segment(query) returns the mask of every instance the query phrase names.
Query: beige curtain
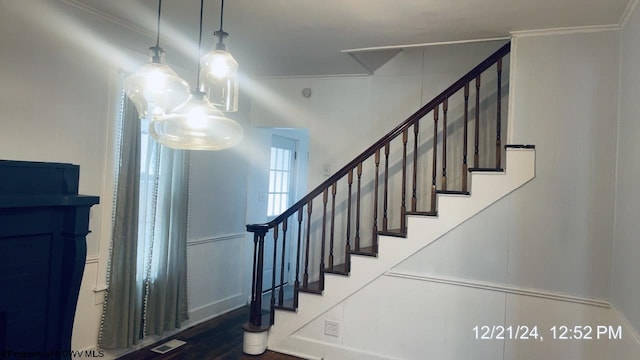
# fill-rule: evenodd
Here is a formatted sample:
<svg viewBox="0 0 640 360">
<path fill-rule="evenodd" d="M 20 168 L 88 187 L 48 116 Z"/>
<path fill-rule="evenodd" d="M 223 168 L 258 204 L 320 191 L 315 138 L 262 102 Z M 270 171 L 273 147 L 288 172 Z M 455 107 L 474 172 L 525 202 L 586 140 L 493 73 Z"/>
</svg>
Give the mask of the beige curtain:
<svg viewBox="0 0 640 360">
<path fill-rule="evenodd" d="M 125 348 L 138 343 L 142 330 L 142 308 L 143 292 L 136 279 L 138 268 L 137 254 L 138 222 L 140 183 L 140 123 L 134 105 L 127 101 L 123 105 L 120 123 L 119 141 L 117 150 L 119 162 L 116 173 L 116 189 L 114 199 L 113 227 L 110 259 L 107 271 L 107 282 L 108 286 L 103 307 L 103 315 L 99 341 L 99 346 L 105 348 Z"/>
<path fill-rule="evenodd" d="M 140 120 L 134 107 L 127 98 L 123 106 L 120 136 L 119 159 L 111 251 L 107 277 L 107 284 L 99 342 L 100 348 L 127 348 L 136 344 L 147 335 L 159 335 L 166 331 L 176 329 L 187 317 L 186 260 L 187 211 L 189 160 L 188 151 L 167 149 L 161 146 L 149 136 L 141 133 L 149 125 L 145 119 Z"/>
<path fill-rule="evenodd" d="M 147 189 L 151 193 L 156 192 L 154 201 L 155 207 L 147 211 L 147 218 L 155 218 L 154 222 L 147 222 L 147 227 L 140 226 L 140 238 L 145 240 L 146 259 L 145 264 L 147 271 L 145 286 L 144 327 L 145 335 L 159 335 L 166 331 L 176 329 L 188 317 L 186 280 L 187 264 L 186 255 L 188 175 L 189 153 L 183 150 L 175 150 L 160 146 L 153 140 L 154 145 L 160 152 L 158 168 L 160 175 L 154 189 Z"/>
</svg>

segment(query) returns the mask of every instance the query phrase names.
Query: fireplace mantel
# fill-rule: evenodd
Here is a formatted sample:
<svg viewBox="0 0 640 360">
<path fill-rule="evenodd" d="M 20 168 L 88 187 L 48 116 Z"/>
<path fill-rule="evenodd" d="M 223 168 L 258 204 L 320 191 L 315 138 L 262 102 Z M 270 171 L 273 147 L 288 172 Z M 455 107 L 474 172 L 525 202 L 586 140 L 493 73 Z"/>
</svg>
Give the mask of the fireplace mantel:
<svg viewBox="0 0 640 360">
<path fill-rule="evenodd" d="M 74 318 L 86 257 L 86 235 L 90 232 L 88 227 L 90 207 L 100 202 L 98 197 L 78 195 L 79 166 L 70 164 L 0 160 L 0 290 L 0 351 L 4 358 L 17 358 L 26 352 L 34 354 L 43 359 L 69 359 Z"/>
</svg>

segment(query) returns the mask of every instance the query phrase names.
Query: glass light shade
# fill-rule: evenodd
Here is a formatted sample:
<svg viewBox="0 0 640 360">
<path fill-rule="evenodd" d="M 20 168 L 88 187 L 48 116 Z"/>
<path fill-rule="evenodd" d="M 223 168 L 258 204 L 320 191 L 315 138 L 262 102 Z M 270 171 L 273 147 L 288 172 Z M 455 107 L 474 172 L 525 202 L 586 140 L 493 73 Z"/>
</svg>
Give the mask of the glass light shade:
<svg viewBox="0 0 640 360">
<path fill-rule="evenodd" d="M 201 69 L 200 74 L 201 82 L 201 86 L 200 90 L 206 92 L 210 101 L 224 112 L 235 112 L 238 108 L 238 83 L 237 74 L 239 66 L 237 62 L 228 51 L 220 49 L 214 49 L 205 55 L 200 61 Z"/>
<path fill-rule="evenodd" d="M 195 150 L 222 150 L 238 144 L 243 139 L 243 131 L 241 126 L 236 122 L 225 117 L 223 113 L 209 102 L 204 92 L 194 91 L 185 104 L 177 108 L 170 114 L 153 118 L 150 124 L 149 132 L 160 144 L 173 148 Z"/>
<path fill-rule="evenodd" d="M 135 73 L 124 79 L 124 87 L 126 95 L 132 100 L 141 118 L 146 117 L 149 109 L 151 110 L 153 116 L 159 116 L 170 113 L 174 109 L 185 102 L 189 96 L 189 86 L 187 82 L 179 77 L 164 61 L 164 50 L 156 47 L 151 48 L 151 60 Z"/>
</svg>

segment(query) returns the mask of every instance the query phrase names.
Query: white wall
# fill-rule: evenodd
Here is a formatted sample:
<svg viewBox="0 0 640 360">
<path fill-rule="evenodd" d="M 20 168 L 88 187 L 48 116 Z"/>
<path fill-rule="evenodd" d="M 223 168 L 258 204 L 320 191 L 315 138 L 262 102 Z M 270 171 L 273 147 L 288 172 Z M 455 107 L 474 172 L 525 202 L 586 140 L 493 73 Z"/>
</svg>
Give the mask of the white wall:
<svg viewBox="0 0 640 360">
<path fill-rule="evenodd" d="M 640 150 L 640 145 L 636 138 L 640 135 L 639 115 L 640 111 L 640 105 L 637 100 L 637 95 L 640 90 L 640 11 L 636 8 L 621 32 L 620 47 L 621 60 L 620 81 L 620 106 L 618 136 L 618 149 L 616 183 L 615 212 L 615 236 L 613 252 L 612 297 L 613 301 L 636 329 L 640 329 L 640 310 L 638 303 L 640 296 L 640 261 L 640 243 L 637 238 L 640 228 L 637 216 L 640 212 L 640 192 L 637 185 L 637 181 L 640 168 L 636 157 Z"/>
<path fill-rule="evenodd" d="M 633 328 L 637 319 L 637 264 L 634 260 L 639 249 L 635 243 L 634 200 L 632 187 L 636 169 L 618 176 L 618 217 L 622 208 L 625 215 L 618 221 L 615 257 L 612 265 L 618 92 L 619 50 L 618 31 L 516 37 L 513 44 L 510 109 L 511 144 L 536 144 L 536 178 L 458 227 L 300 330 L 297 335 L 322 352 L 325 359 L 343 353 L 355 358 L 365 358 L 373 353 L 385 358 L 416 358 L 428 352 L 438 358 L 482 358 L 491 359 L 556 358 L 587 359 L 611 358 L 632 359 L 640 353 L 640 340 Z M 620 325 L 624 327 L 625 342 L 594 341 L 577 343 L 512 341 L 504 343 L 471 339 L 473 325 L 505 325 L 534 324 L 549 337 L 551 326 L 562 324 Z M 626 148 L 629 158 L 618 164 L 631 163 L 637 147 L 632 139 L 636 125 L 631 114 L 629 119 L 621 119 L 621 140 L 620 151 Z M 325 320 L 340 321 L 344 332 L 337 338 L 324 335 Z M 629 94 L 629 114 L 635 109 L 631 97 L 635 92 L 636 76 L 625 83 Z M 621 306 L 621 314 L 610 308 L 612 266 L 614 270 L 613 306 Z M 635 56 L 627 60 L 634 64 Z"/>
<path fill-rule="evenodd" d="M 371 118 L 371 109 L 369 95 L 370 77 L 337 77 L 335 78 L 279 78 L 257 79 L 258 87 L 252 99 L 251 120 L 253 126 L 269 128 L 297 128 L 308 129 L 310 141 L 309 148 L 309 188 L 312 189 L 324 180 L 322 173 L 323 166 L 328 165 L 333 172 L 346 163 L 344 152 L 353 155 L 348 158 L 355 157 L 371 137 L 355 131 L 357 126 L 367 124 Z M 311 98 L 304 98 L 301 93 L 302 88 L 310 88 L 312 92 Z M 356 137 L 351 142 L 348 135 Z M 329 143 L 326 139 L 333 139 Z"/>
<path fill-rule="evenodd" d="M 134 71 L 146 61 L 146 50 L 156 39 L 110 21 L 80 8 L 74 2 L 48 1 L 2 1 L 0 16 L 0 106 L 3 110 L 0 122 L 0 159 L 66 162 L 80 165 L 80 193 L 100 196 L 100 204 L 91 208 L 87 261 L 75 319 L 72 348 L 77 350 L 96 347 L 99 329 L 109 252 L 113 187 L 114 130 L 118 114 L 121 71 Z M 248 158 L 243 152 L 248 145 L 244 142 L 237 149 L 214 153 L 193 153 L 191 167 L 190 232 L 188 248 L 190 324 L 245 304 L 247 300 L 246 272 L 250 268 L 244 261 L 247 250 L 244 228 Z M 167 48 L 168 60 L 179 74 L 191 82 L 194 73 L 182 69 L 191 69 L 194 63 L 179 53 L 178 49 Z M 239 121 L 246 127 L 246 112 L 237 114 Z"/>
<path fill-rule="evenodd" d="M 400 266 L 402 270 L 487 281 L 562 293 L 589 298 L 608 299 L 610 295 L 611 257 L 613 225 L 613 193 L 615 166 L 618 59 L 618 32 L 609 32 L 522 37 L 514 39 L 510 108 L 513 116 L 510 122 L 513 144 L 536 144 L 536 179 L 445 236 Z"/>
<path fill-rule="evenodd" d="M 87 237 L 87 261 L 79 298 L 72 345 L 74 349 L 88 348 L 96 344 L 102 305 L 102 293 L 93 291 L 105 282 L 104 278 L 111 222 L 112 180 L 112 138 L 117 110 L 118 74 L 116 66 L 105 58 L 67 37 L 59 22 L 63 18 L 72 29 L 75 22 L 69 19 L 80 12 L 49 2 L 43 4 L 3 1 L 0 16 L 0 46 L 2 53 L 0 64 L 0 106 L 3 110 L 0 122 L 0 158 L 15 160 L 66 162 L 80 165 L 80 194 L 100 195 L 100 204 L 92 207 L 90 217 L 90 233 Z M 50 15 L 50 23 L 41 20 Z"/>
<path fill-rule="evenodd" d="M 503 220 L 511 224 L 509 249 L 511 282 L 527 287 L 538 288 L 592 298 L 610 298 L 611 254 L 613 226 L 613 194 L 614 186 L 619 53 L 618 31 L 516 38 L 515 61 L 513 71 L 512 131 L 514 143 L 535 143 L 538 156 L 536 179 L 513 199 L 519 209 Z"/>
<path fill-rule="evenodd" d="M 246 148 L 248 139 L 244 138 L 237 147 L 221 151 L 192 151 L 189 184 L 189 230 L 187 246 L 188 276 L 189 324 L 197 323 L 246 304 L 249 296 L 246 278 L 250 275 L 250 268 L 245 261 L 247 252 L 252 250 L 251 244 L 245 240 L 246 192 L 248 177 L 248 163 L 242 148 Z M 231 115 L 236 120 L 244 124 L 245 111 Z"/>
<path fill-rule="evenodd" d="M 257 80 L 253 88 L 250 118 L 253 126 L 262 127 L 304 128 L 309 130 L 310 145 L 309 188 L 313 188 L 326 179 L 322 174 L 325 166 L 329 166 L 331 171 L 335 172 L 363 151 L 376 140 L 384 135 L 502 45 L 504 41 L 495 41 L 457 45 L 450 45 L 408 49 L 403 50 L 386 64 L 382 66 L 371 76 L 262 78 Z M 313 92 L 309 99 L 301 95 L 302 88 L 310 88 Z M 429 120 L 423 126 L 429 126 Z"/>
<path fill-rule="evenodd" d="M 477 359 L 495 360 L 552 359 L 583 360 L 616 359 L 637 359 L 640 354 L 640 338 L 608 304 L 591 303 L 558 294 L 537 292 L 524 289 L 508 288 L 492 283 L 465 282 L 458 279 L 437 279 L 394 271 L 379 278 L 343 302 L 320 316 L 293 335 L 298 351 L 313 359 L 417 359 L 428 358 L 448 360 Z M 562 325 L 573 328 L 577 326 L 590 328 L 590 340 L 560 340 Z M 326 321 L 337 323 L 339 336 L 325 335 Z M 536 330 L 538 337 L 524 338 L 522 325 Z M 499 326 L 507 329 L 511 326 L 513 330 L 504 332 L 502 339 L 497 338 Z M 484 333 L 481 326 L 489 326 L 489 334 Z M 607 333 L 598 335 L 599 326 L 602 331 L 606 329 Z"/>
</svg>

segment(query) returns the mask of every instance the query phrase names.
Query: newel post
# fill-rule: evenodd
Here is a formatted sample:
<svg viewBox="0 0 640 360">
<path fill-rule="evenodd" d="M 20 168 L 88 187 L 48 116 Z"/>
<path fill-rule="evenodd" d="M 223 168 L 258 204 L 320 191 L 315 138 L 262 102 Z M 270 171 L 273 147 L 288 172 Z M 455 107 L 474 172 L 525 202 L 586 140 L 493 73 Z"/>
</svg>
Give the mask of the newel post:
<svg viewBox="0 0 640 360">
<path fill-rule="evenodd" d="M 252 271 L 252 284 L 250 306 L 250 316 L 249 323 L 243 325 L 244 332 L 243 347 L 243 352 L 252 355 L 259 355 L 266 351 L 268 339 L 268 331 L 271 323 L 267 321 L 263 324 L 262 313 L 262 302 L 264 263 L 264 243 L 265 237 L 269 229 L 265 223 L 259 225 L 247 225 L 247 231 L 253 233 L 253 239 L 254 251 Z"/>
</svg>

